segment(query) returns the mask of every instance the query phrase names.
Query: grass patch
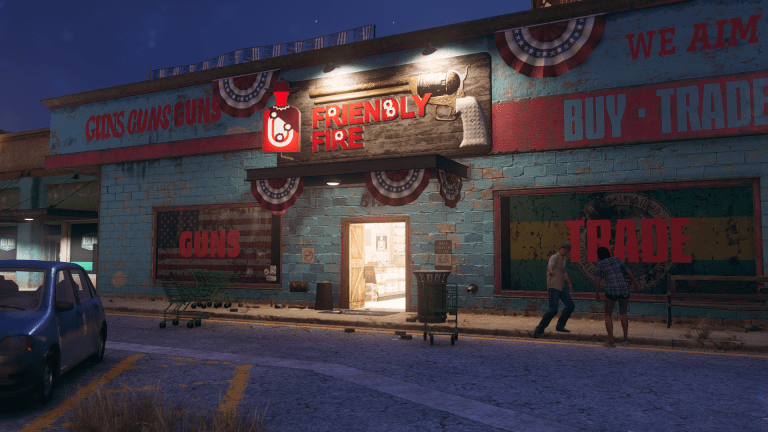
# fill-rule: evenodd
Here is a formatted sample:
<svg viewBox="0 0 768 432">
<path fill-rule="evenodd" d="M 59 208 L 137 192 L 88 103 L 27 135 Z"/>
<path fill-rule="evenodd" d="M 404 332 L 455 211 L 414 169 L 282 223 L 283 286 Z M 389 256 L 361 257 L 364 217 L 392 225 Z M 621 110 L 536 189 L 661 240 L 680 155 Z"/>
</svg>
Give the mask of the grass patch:
<svg viewBox="0 0 768 432">
<path fill-rule="evenodd" d="M 691 328 L 687 329 L 684 335 L 687 338 L 703 339 L 707 339 L 713 330 L 716 326 L 716 320 L 711 318 L 699 318 L 695 324 Z"/>
<path fill-rule="evenodd" d="M 267 409 L 259 416 L 258 407 L 251 413 L 247 413 L 237 408 L 223 411 L 209 408 L 201 404 L 194 405 L 190 402 L 182 402 L 163 399 L 158 388 L 153 391 L 137 392 L 127 387 L 124 391 L 109 391 L 99 387 L 88 397 L 82 400 L 72 411 L 66 429 L 69 432 L 265 432 L 264 419 Z"/>
</svg>

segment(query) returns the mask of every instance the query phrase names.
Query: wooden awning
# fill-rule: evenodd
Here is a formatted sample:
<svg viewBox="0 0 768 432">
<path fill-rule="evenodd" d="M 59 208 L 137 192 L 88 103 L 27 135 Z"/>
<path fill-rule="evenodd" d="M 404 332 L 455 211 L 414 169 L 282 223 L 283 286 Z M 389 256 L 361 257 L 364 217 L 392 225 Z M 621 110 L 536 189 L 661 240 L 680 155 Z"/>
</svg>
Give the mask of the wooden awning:
<svg viewBox="0 0 768 432">
<path fill-rule="evenodd" d="M 427 155 L 357 161 L 268 168 L 254 169 L 247 170 L 246 181 L 266 180 L 280 178 L 304 178 L 304 187 L 328 187 L 327 182 L 333 180 L 338 181 L 340 186 L 365 185 L 365 173 L 385 171 L 436 168 L 455 175 L 466 180 L 470 179 L 470 170 L 467 166 L 437 154 Z"/>
<path fill-rule="evenodd" d="M 29 222 L 28 218 L 35 221 L 66 221 L 89 220 L 98 219 L 98 211 L 92 211 L 68 209 L 50 208 L 45 208 L 41 209 L 30 209 L 6 210 L 0 211 L 0 222 L 8 223 Z"/>
</svg>

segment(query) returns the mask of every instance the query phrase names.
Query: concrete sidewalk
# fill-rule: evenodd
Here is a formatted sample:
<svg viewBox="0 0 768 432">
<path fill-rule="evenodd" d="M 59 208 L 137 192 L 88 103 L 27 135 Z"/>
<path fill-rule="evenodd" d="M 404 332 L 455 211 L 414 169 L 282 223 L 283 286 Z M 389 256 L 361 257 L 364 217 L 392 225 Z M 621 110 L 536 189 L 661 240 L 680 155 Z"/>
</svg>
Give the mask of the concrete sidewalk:
<svg viewBox="0 0 768 432">
<path fill-rule="evenodd" d="M 244 303 L 242 307 L 235 303 L 230 309 L 208 307 L 194 310 L 209 313 L 212 319 L 229 319 L 294 324 L 405 331 L 420 338 L 424 330 L 424 324 L 415 321 L 416 312 L 398 312 L 383 316 L 374 316 L 375 311 L 361 312 L 345 310 L 325 311 L 282 305 L 278 308 L 267 304 Z M 634 320 L 630 316 L 629 331 L 630 345 L 673 348 L 678 349 L 696 349 L 758 353 L 768 353 L 768 326 L 763 322 L 752 322 L 762 330 L 745 332 L 744 327 L 711 327 L 706 338 L 693 324 L 675 323 L 668 329 L 665 323 Z M 532 339 L 533 330 L 540 320 L 539 316 L 476 314 L 462 313 L 460 309 L 458 317 L 459 334 L 496 337 Z M 572 317 L 567 324 L 570 333 L 555 332 L 556 317 L 539 340 L 548 341 L 569 341 L 600 344 L 608 341 L 602 314 L 598 319 L 580 319 Z M 164 300 L 127 298 L 102 293 L 101 298 L 107 313 L 128 313 L 161 316 L 168 303 Z M 623 339 L 621 323 L 614 318 L 614 336 L 617 343 Z M 448 324 L 453 325 L 454 316 L 448 316 Z"/>
</svg>

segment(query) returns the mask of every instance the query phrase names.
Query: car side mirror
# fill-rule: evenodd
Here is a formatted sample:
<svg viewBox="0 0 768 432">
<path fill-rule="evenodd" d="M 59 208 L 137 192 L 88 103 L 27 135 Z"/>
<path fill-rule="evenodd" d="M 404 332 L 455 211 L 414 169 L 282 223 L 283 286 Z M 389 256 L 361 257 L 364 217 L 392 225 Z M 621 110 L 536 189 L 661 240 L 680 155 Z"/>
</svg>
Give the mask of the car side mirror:
<svg viewBox="0 0 768 432">
<path fill-rule="evenodd" d="M 72 310 L 74 308 L 74 304 L 70 301 L 62 300 L 60 300 L 55 302 L 55 310 L 58 312 L 63 312 Z"/>
</svg>

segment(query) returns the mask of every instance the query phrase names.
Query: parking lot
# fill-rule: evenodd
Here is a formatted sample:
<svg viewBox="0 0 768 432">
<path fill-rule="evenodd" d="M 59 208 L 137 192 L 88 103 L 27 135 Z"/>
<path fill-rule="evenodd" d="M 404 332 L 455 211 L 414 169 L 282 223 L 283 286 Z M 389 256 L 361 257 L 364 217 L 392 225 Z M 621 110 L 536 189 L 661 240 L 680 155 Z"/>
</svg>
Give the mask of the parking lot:
<svg viewBox="0 0 768 432">
<path fill-rule="evenodd" d="M 192 402 L 192 406 L 211 409 L 236 406 L 246 410 L 264 412 L 267 431 L 388 431 L 392 430 L 417 431 L 529 431 L 764 430 L 768 425 L 768 388 L 761 378 L 767 360 L 765 356 L 671 351 L 628 346 L 610 350 L 599 346 L 560 342 L 463 337 L 452 347 L 447 337 L 437 338 L 432 346 L 418 334 L 406 341 L 389 332 L 357 330 L 346 334 L 343 329 L 266 323 L 206 321 L 198 328 L 175 327 L 157 328 L 158 318 L 109 314 L 110 335 L 103 363 L 82 365 L 63 376 L 54 399 L 44 407 L 0 403 L 0 431 L 44 431 L 64 427 L 70 409 L 101 385 L 109 391 L 160 391 L 163 397 Z"/>
</svg>

